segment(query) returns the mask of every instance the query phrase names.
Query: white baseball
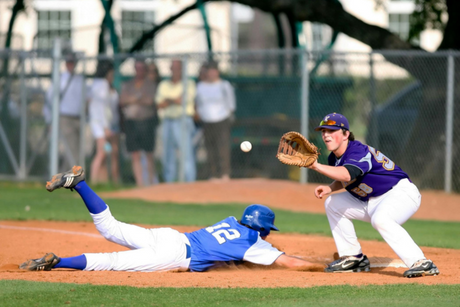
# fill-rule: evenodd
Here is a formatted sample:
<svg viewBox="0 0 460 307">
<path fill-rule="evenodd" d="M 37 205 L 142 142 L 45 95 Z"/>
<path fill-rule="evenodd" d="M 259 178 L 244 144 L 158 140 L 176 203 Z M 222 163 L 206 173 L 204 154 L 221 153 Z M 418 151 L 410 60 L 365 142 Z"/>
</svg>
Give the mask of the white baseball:
<svg viewBox="0 0 460 307">
<path fill-rule="evenodd" d="M 240 145 L 241 150 L 244 152 L 249 152 L 252 148 L 252 144 L 248 141 L 243 141 Z"/>
</svg>

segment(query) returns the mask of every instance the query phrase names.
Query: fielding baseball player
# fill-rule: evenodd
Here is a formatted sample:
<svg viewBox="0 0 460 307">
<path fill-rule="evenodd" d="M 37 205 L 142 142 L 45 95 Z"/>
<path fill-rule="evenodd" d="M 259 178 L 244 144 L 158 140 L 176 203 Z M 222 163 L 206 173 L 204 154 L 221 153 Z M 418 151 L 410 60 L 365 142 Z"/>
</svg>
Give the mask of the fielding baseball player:
<svg viewBox="0 0 460 307">
<path fill-rule="evenodd" d="M 79 193 L 86 205 L 100 234 L 110 241 L 132 249 L 127 251 L 108 253 L 86 253 L 79 256 L 67 258 L 60 258 L 52 253 L 47 253 L 43 258 L 29 260 L 20 265 L 21 269 L 34 271 L 39 270 L 49 271 L 54 268 L 67 268 L 91 271 L 111 270 L 116 271 L 141 271 L 145 272 L 174 270 L 202 272 L 231 262 L 247 261 L 255 264 L 266 265 L 274 264 L 288 268 L 296 268 L 304 270 L 317 270 L 319 266 L 323 269 L 323 265 L 314 264 L 299 258 L 286 255 L 264 240 L 272 230 L 279 230 L 274 224 L 275 216 L 274 212 L 266 206 L 255 204 L 246 208 L 240 221 L 233 217 L 229 217 L 211 226 L 189 233 L 182 233 L 170 228 L 148 229 L 119 222 L 112 215 L 109 208 L 105 203 L 86 183 L 84 170 L 78 166 L 74 166 L 70 171 L 56 175 L 47 183 L 46 187 L 49 192 L 62 187 L 75 190 Z"/>
<path fill-rule="evenodd" d="M 327 266 L 325 272 L 357 272 L 370 270 L 370 264 L 368 258 L 363 254 L 351 220 L 355 219 L 371 223 L 395 252 L 410 269 L 404 273 L 404 277 L 414 277 L 439 274 L 439 270 L 431 260 L 426 259 L 422 251 L 402 226 L 419 208 L 421 200 L 421 196 L 416 186 L 412 183 L 407 174 L 385 155 L 372 147 L 355 140 L 353 133 L 349 131 L 349 124 L 345 116 L 337 113 L 327 114 L 315 130 L 322 132 L 322 138 L 327 148 L 331 152 L 328 158 L 328 165 L 323 165 L 316 161 L 308 167 L 334 180 L 330 185 L 320 185 L 315 190 L 315 196 L 320 199 L 326 196 L 325 207 L 327 215 L 340 258 Z M 338 191 L 343 189 L 347 191 L 327 196 L 333 192 Z"/>
</svg>

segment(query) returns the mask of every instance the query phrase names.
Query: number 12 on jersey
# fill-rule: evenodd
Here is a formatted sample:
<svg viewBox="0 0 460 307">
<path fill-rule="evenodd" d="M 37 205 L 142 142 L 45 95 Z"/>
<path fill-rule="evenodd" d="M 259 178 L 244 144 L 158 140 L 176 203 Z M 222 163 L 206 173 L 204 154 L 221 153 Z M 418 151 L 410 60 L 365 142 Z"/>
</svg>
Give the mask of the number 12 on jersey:
<svg viewBox="0 0 460 307">
<path fill-rule="evenodd" d="M 223 228 L 227 228 L 231 226 L 227 223 L 222 223 L 217 225 L 208 227 L 207 226 L 206 231 L 213 235 L 217 240 L 219 244 L 223 244 L 224 243 L 228 240 L 233 240 L 239 238 L 241 235 L 237 230 L 233 229 L 221 229 Z"/>
</svg>

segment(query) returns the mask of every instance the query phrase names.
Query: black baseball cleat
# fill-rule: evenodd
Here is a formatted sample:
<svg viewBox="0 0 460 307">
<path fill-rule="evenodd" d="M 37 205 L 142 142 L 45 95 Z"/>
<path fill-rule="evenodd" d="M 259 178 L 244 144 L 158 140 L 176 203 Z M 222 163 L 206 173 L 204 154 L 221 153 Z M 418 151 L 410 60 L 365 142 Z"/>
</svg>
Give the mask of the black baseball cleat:
<svg viewBox="0 0 460 307">
<path fill-rule="evenodd" d="M 333 273 L 358 272 L 370 272 L 370 263 L 366 255 L 364 255 L 360 258 L 353 256 L 345 256 L 340 258 L 329 264 L 327 268 L 323 271 Z"/>
<path fill-rule="evenodd" d="M 415 277 L 430 276 L 435 276 L 439 274 L 441 274 L 440 273 L 437 267 L 431 260 L 423 259 L 416 262 L 412 265 L 410 269 L 404 272 L 403 276 L 409 278 Z"/>
<path fill-rule="evenodd" d="M 52 253 L 47 253 L 46 255 L 41 258 L 37 259 L 30 259 L 20 265 L 19 268 L 22 269 L 32 271 L 50 271 L 54 266 L 60 262 L 60 258 L 54 254 Z"/>
<path fill-rule="evenodd" d="M 73 190 L 73 189 L 77 184 L 85 179 L 85 172 L 81 166 L 74 166 L 71 170 L 63 173 L 59 173 L 53 176 L 51 180 L 46 183 L 46 189 L 50 192 L 63 187 Z"/>
</svg>

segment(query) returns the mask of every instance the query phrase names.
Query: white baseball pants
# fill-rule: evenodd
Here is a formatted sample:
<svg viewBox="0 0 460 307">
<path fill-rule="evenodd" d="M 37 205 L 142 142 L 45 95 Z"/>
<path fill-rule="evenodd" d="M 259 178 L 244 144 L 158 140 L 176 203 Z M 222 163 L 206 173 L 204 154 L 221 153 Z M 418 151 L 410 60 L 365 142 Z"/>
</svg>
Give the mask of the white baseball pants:
<svg viewBox="0 0 460 307">
<path fill-rule="evenodd" d="M 187 237 L 183 234 L 173 229 L 169 228 L 146 229 L 141 227 L 120 222 L 115 219 L 112 215 L 108 207 L 106 210 L 98 214 L 91 214 L 95 225 L 100 234 L 110 241 L 132 249 L 127 251 L 108 253 L 85 253 L 87 264 L 85 270 L 90 271 L 90 270 L 99 271 L 105 270 L 122 271 L 140 271 L 144 272 L 177 270 L 184 271 L 188 269 L 190 262 L 190 258 L 187 258 L 186 245 L 190 243 Z"/>
<path fill-rule="evenodd" d="M 339 255 L 340 256 L 354 255 L 361 254 L 362 250 L 357 238 L 354 226 L 351 220 L 359 220 L 371 223 L 402 261 L 409 267 L 418 260 L 425 259 L 423 252 L 401 225 L 407 221 L 419 208 L 421 201 L 421 196 L 416 186 L 407 179 L 403 179 L 389 191 L 381 196 L 370 198 L 368 202 L 362 201 L 352 196 L 348 191 L 332 195 L 327 198 L 325 202 L 325 206 L 326 212 Z"/>
</svg>

